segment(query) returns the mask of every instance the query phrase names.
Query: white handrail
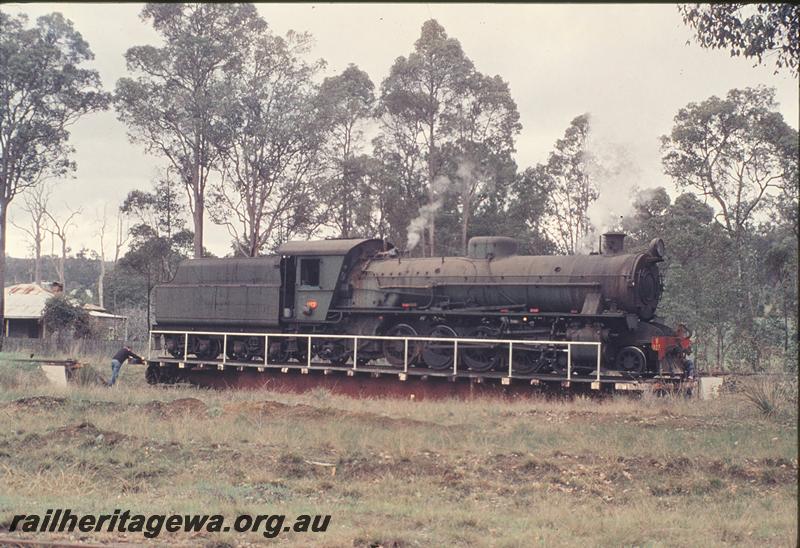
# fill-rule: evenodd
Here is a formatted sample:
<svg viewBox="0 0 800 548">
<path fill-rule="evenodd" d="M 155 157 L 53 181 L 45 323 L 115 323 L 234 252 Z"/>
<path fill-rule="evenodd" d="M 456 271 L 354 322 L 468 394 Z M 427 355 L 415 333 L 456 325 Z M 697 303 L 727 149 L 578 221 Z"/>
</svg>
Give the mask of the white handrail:
<svg viewBox="0 0 800 548">
<path fill-rule="evenodd" d="M 480 344 L 508 345 L 508 378 L 514 378 L 513 355 L 514 346 L 556 346 L 563 347 L 550 350 L 567 353 L 566 381 L 572 380 L 572 346 L 595 346 L 597 357 L 596 376 L 597 382 L 601 380 L 602 343 L 589 341 L 538 340 L 514 339 L 464 338 L 407 336 L 359 335 L 327 334 L 273 333 L 163 330 L 150 330 L 148 349 L 148 361 L 152 361 L 152 340 L 154 336 L 169 335 L 182 335 L 184 340 L 183 359 L 187 360 L 189 352 L 189 335 L 211 336 L 222 337 L 223 341 L 222 365 L 227 364 L 228 337 L 264 337 L 265 349 L 264 366 L 269 366 L 268 354 L 270 337 L 285 338 L 307 338 L 306 367 L 311 367 L 312 349 L 312 339 L 353 340 L 353 369 L 358 370 L 358 340 L 381 341 L 403 341 L 403 372 L 407 374 L 409 366 L 409 341 L 453 343 L 453 375 L 458 376 L 459 345 Z"/>
<path fill-rule="evenodd" d="M 273 337 L 291 337 L 331 339 L 354 339 L 359 338 L 373 340 L 405 340 L 403 339 L 434 342 L 455 342 L 453 341 L 476 343 L 506 343 L 513 342 L 519 344 L 561 344 L 595 346 L 603 343 L 589 341 L 537 340 L 518 339 L 458 338 L 411 336 L 406 337 L 400 336 L 360 335 L 326 334 L 292 333 L 271 333 L 231 332 L 191 331 L 151 330 L 149 334 L 205 335 L 221 336 L 225 335 L 241 337 L 245 336 L 262 337 L 266 336 Z"/>
</svg>

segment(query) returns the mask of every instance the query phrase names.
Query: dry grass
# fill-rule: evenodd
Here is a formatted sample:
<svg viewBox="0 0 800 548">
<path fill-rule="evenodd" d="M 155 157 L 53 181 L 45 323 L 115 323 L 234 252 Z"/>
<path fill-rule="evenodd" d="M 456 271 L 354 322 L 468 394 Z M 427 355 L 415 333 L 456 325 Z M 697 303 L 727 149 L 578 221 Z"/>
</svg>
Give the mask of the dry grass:
<svg viewBox="0 0 800 548">
<path fill-rule="evenodd" d="M 408 401 L 347 399 L 320 390 L 301 395 L 238 391 L 218 392 L 183 388 L 159 389 L 144 385 L 141 368 L 124 366 L 120 388 L 111 390 L 88 386 L 61 391 L 45 385 L 34 369 L 21 370 L 0 362 L 0 431 L 9 433 L 0 439 L 0 523 L 7 523 L 12 514 L 62 506 L 78 511 L 109 512 L 118 507 L 142 512 L 249 513 L 330 513 L 333 517 L 329 531 L 318 535 L 283 534 L 275 541 L 282 545 L 359 546 L 489 545 L 493 546 L 568 545 L 794 545 L 797 532 L 797 417 L 776 412 L 767 417 L 739 396 L 706 402 L 677 399 L 547 400 Z M 258 535 L 208 534 L 198 537 L 162 535 L 157 542 L 248 544 L 263 540 Z M 89 539 L 142 542 L 141 535 L 97 535 Z"/>
</svg>

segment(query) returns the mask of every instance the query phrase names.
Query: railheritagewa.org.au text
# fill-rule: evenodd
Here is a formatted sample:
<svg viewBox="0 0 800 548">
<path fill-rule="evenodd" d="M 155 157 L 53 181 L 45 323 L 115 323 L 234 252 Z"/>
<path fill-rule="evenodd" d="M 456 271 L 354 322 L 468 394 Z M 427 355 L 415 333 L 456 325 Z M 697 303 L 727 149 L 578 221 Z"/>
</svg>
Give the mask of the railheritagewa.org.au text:
<svg viewBox="0 0 800 548">
<path fill-rule="evenodd" d="M 147 538 L 155 538 L 164 533 L 195 532 L 222 532 L 259 533 L 268 538 L 274 538 L 283 533 L 323 533 L 330 526 L 331 515 L 301 515 L 291 518 L 281 514 L 241 514 L 230 520 L 221 515 L 179 514 L 156 514 L 146 515 L 118 509 L 109 514 L 75 514 L 69 509 L 49 509 L 43 514 L 20 514 L 13 516 L 8 530 L 33 533 L 76 532 L 110 532 L 140 533 Z"/>
</svg>

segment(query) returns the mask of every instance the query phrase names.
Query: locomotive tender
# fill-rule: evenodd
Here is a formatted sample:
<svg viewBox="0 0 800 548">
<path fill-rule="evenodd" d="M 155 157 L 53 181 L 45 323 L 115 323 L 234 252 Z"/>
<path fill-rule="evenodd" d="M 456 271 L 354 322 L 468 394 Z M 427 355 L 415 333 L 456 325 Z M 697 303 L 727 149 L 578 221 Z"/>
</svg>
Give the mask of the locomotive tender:
<svg viewBox="0 0 800 548">
<path fill-rule="evenodd" d="M 504 237 L 472 237 L 466 257 L 411 258 L 402 255 L 389 243 L 379 239 L 337 239 L 317 241 L 289 241 L 279 248 L 279 255 L 252 258 L 192 259 L 180 263 L 173 281 L 154 288 L 155 329 L 185 333 L 164 335 L 164 348 L 175 359 L 217 360 L 224 350 L 228 360 L 244 361 L 268 359 L 272 363 L 307 360 L 309 347 L 314 358 L 339 367 L 354 358 L 352 340 L 323 337 L 327 334 L 402 337 L 412 340 L 410 352 L 401 339 L 359 340 L 356 354 L 359 367 L 373 362 L 399 367 L 409 358 L 418 367 L 445 371 L 458 359 L 458 368 L 481 372 L 507 368 L 507 353 L 491 342 L 466 344 L 456 358 L 450 345 L 413 341 L 413 337 L 601 342 L 602 369 L 631 376 L 680 375 L 689 337 L 656 321 L 656 311 L 663 287 L 657 264 L 664 259 L 664 241 L 655 239 L 644 253 L 626 253 L 623 249 L 624 234 L 608 233 L 601 237 L 601 252 L 588 255 L 564 256 L 518 256 L 516 240 Z M 562 373 L 568 358 L 550 344 L 515 346 L 512 362 L 515 374 Z M 577 375 L 597 368 L 596 346 L 573 346 L 570 366 Z M 265 346 L 265 338 L 253 333 L 281 333 Z M 317 334 L 312 347 L 299 334 Z M 228 332 L 223 349 L 222 338 L 213 332 Z"/>
</svg>

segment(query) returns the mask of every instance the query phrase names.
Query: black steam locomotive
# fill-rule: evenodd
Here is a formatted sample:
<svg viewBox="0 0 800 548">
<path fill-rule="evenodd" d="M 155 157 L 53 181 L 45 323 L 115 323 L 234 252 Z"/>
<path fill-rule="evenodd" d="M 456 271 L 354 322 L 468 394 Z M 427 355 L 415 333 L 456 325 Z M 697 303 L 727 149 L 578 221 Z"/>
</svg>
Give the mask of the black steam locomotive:
<svg viewBox="0 0 800 548">
<path fill-rule="evenodd" d="M 408 337 L 601 342 L 603 370 L 642 376 L 680 373 L 689 337 L 656 321 L 656 311 L 663 287 L 657 264 L 664 259 L 664 242 L 656 238 L 645 253 L 624 253 L 623 234 L 611 233 L 601 236 L 601 253 L 571 256 L 518 256 L 516 241 L 505 237 L 472 237 L 467 257 L 409 258 L 381 239 L 341 239 L 285 243 L 277 255 L 254 258 L 192 259 L 181 263 L 172 282 L 154 288 L 156 322 L 152 329 L 177 332 L 164 335 L 164 349 L 177 359 L 216 360 L 225 352 L 227 360 L 254 361 L 267 357 L 271 363 L 306 361 L 310 349 L 315 359 L 342 366 L 354 357 L 351 340 L 314 337 L 312 346 L 302 337 L 283 336 L 267 339 L 259 333 L 379 335 L 391 337 Z M 409 358 L 418 367 L 440 370 L 451 368 L 457 358 L 461 369 L 484 372 L 507 367 L 507 354 L 496 343 L 471 343 L 455 358 L 450 346 L 412 341 L 410 352 L 399 339 L 359 340 L 356 356 L 359 365 L 378 363 L 400 366 Z M 566 368 L 566 357 L 551 345 L 520 345 L 511 358 L 515 374 L 560 373 Z M 570 365 L 577 374 L 598 367 L 595 346 L 573 347 Z M 228 332 L 226 341 L 214 332 Z"/>
</svg>

